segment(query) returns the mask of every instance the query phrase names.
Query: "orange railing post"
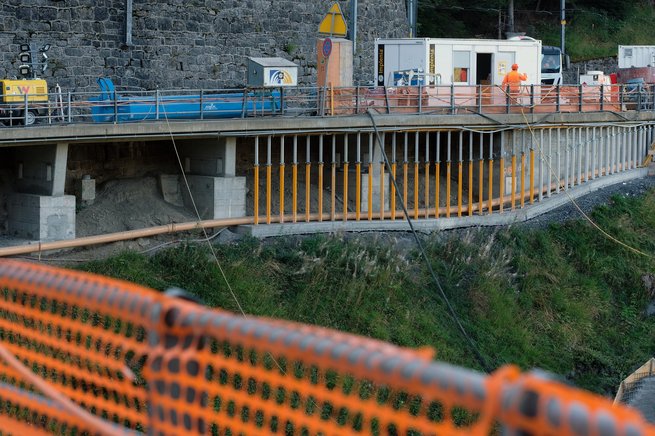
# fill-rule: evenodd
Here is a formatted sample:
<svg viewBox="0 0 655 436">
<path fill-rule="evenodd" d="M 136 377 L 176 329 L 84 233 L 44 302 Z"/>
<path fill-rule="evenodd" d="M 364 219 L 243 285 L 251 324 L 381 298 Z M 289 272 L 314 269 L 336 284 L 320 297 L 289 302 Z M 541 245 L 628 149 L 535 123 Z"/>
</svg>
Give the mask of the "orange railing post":
<svg viewBox="0 0 655 436">
<path fill-rule="evenodd" d="M 297 147 L 297 135 L 294 135 L 293 150 L 292 176 L 292 219 L 295 224 L 297 221 L 297 210 L 298 170 Z"/>
<path fill-rule="evenodd" d="M 271 141 L 272 141 L 271 136 L 268 136 L 267 143 L 267 153 L 266 176 L 266 200 L 265 198 L 266 206 L 266 223 L 269 224 L 271 223 L 271 193 L 272 171 Z"/>
</svg>

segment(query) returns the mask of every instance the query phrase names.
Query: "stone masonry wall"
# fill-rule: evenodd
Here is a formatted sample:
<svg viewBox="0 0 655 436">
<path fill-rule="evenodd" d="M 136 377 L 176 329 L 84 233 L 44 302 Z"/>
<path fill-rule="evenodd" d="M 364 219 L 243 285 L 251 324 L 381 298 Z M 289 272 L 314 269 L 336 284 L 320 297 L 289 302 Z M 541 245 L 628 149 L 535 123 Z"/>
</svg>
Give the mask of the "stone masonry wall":
<svg viewBox="0 0 655 436">
<path fill-rule="evenodd" d="M 3 0 L 0 6 L 0 43 L 3 48 L 0 58 L 0 77 L 18 76 L 19 44 L 29 42 L 39 47 L 51 43 L 49 69 L 43 76 L 52 88 L 57 82 L 64 91 L 97 91 L 96 79 L 103 76 L 110 77 L 117 85 L 147 89 L 243 87 L 247 82 L 247 57 L 283 57 L 299 64 L 299 81 L 308 86 L 316 82 L 316 42 L 318 27 L 333 2 L 322 0 L 146 0 L 133 2 L 132 46 L 125 46 L 125 0 L 34 0 L 27 2 L 16 0 Z M 355 80 L 365 82 L 373 78 L 373 40 L 377 37 L 401 37 L 409 35 L 404 0 L 359 0 L 357 44 L 354 62 Z M 347 22 L 350 18 L 350 1 L 340 1 L 340 5 Z"/>
<path fill-rule="evenodd" d="M 564 73 L 564 82 L 567 84 L 579 84 L 579 75 L 585 74 L 589 71 L 603 71 L 607 77 L 612 73 L 616 73 L 618 69 L 618 62 L 616 57 L 611 57 L 609 58 L 601 58 L 575 62 L 571 62 L 571 68 Z"/>
</svg>

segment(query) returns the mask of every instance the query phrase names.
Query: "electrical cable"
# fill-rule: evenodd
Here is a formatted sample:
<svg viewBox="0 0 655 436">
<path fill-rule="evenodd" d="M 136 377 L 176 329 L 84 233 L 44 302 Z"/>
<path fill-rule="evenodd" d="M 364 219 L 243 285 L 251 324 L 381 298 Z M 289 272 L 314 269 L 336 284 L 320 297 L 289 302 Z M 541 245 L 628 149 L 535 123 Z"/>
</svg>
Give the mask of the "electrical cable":
<svg viewBox="0 0 655 436">
<path fill-rule="evenodd" d="M 186 175 L 172 130 L 164 105 L 162 108 L 169 132 L 173 147 L 186 189 L 188 193 L 195 213 L 200 222 L 202 219 L 198 209 Z M 209 239 L 208 233 L 204 227 L 202 227 L 202 231 L 210 249 L 212 255 L 224 281 L 232 297 L 236 304 L 238 309 L 243 316 L 247 318 L 247 316 L 230 284 L 224 271 L 219 261 L 215 250 Z"/>
<path fill-rule="evenodd" d="M 155 251 L 167 246 L 180 243 L 202 243 L 210 241 L 214 239 L 222 233 L 225 229 L 224 227 L 217 232 L 207 238 L 193 239 L 188 240 L 182 239 L 177 239 L 159 244 L 153 247 L 143 250 L 138 253 L 145 254 L 150 252 Z"/>
<path fill-rule="evenodd" d="M 222 277 L 226 284 L 232 297 L 236 303 L 241 314 L 244 318 L 248 318 L 229 282 L 219 261 L 210 239 L 207 235 L 206 229 L 202 228 L 204 235 L 214 259 L 221 273 Z M 184 182 L 192 203 L 194 210 L 200 222 L 201 218 L 198 210 L 185 173 L 175 140 L 165 111 L 164 109 L 164 114 L 170 134 L 172 142 L 183 177 Z M 287 373 L 272 353 L 268 351 L 268 354 L 280 372 L 286 375 Z M 319 406 L 313 398 L 309 397 L 308 399 L 313 405 L 315 408 Z M 332 417 L 331 418 L 336 422 L 336 418 Z"/>
<path fill-rule="evenodd" d="M 583 217 L 588 222 L 604 236 L 615 243 L 636 254 L 650 258 L 654 258 L 654 256 L 629 245 L 613 236 L 603 229 L 586 213 L 582 209 L 568 191 L 569 190 L 564 190 L 565 195 L 566 194 L 570 201 L 576 209 Z M 551 173 L 555 178 L 558 185 L 562 182 L 558 174 L 556 174 L 550 163 L 550 159 L 546 159 L 541 144 L 536 140 L 536 136 L 532 127 L 522 109 L 522 114 L 524 117 L 525 123 L 530 133 L 534 144 L 536 144 L 542 161 L 545 161 Z"/>
<path fill-rule="evenodd" d="M 644 252 L 616 238 L 603 229 L 586 213 L 582 209 L 568 191 L 564 190 L 565 195 L 580 214 L 587 221 L 605 237 L 615 243 L 636 254 L 653 259 L 655 256 Z M 555 172 L 550 163 L 550 159 L 545 159 L 543 148 L 536 138 L 533 127 L 528 120 L 524 110 L 524 106 L 519 104 L 522 116 L 532 138 L 532 142 L 536 144 L 542 161 L 545 161 L 551 174 L 555 177 L 558 187 L 561 183 L 560 175 Z M 650 125 L 649 121 L 631 125 L 631 127 L 638 127 Z M 631 121 L 625 117 L 613 111 L 607 111 L 627 121 Z M 509 98 L 514 98 L 505 91 L 501 89 Z M 572 124 L 587 127 L 590 125 L 578 124 Z M 626 125 L 617 125 L 623 129 Z M 599 124 L 606 127 L 609 124 Z M 609 126 L 615 126 L 611 124 Z"/>
<path fill-rule="evenodd" d="M 467 342 L 483 369 L 488 373 L 493 372 L 491 368 L 470 336 L 469 336 L 461 322 L 459 317 L 449 300 L 433 268 L 421 241 L 414 227 L 406 206 L 405 200 L 399 188 L 396 180 L 392 173 L 392 169 L 380 138 L 375 119 L 370 109 L 367 112 L 371 120 L 376 136 L 378 146 L 381 151 L 384 161 L 397 194 L 399 196 L 403 212 L 422 256 L 427 266 L 433 281 L 436 285 L 440 295 L 447 307 L 449 314 L 455 323 L 458 329 Z"/>
</svg>

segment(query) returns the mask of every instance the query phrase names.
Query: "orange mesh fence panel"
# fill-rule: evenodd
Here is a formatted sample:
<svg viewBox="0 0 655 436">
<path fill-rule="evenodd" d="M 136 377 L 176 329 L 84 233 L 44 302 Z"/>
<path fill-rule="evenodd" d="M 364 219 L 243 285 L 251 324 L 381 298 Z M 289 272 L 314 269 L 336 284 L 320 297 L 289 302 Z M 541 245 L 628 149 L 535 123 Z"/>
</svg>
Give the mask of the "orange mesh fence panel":
<svg viewBox="0 0 655 436">
<path fill-rule="evenodd" d="M 487 377 L 479 373 L 432 361 L 431 353 L 399 348 L 382 342 L 310 326 L 268 319 L 244 317 L 208 308 L 118 280 L 9 260 L 0 260 L 0 344 L 26 367 L 30 377 L 20 376 L 25 369 L 5 358 L 0 363 L 0 432 L 8 434 L 120 434 L 143 433 L 159 435 L 205 434 L 312 434 L 331 435 L 354 434 L 438 434 L 442 435 L 487 434 L 501 427 L 538 434 L 653 434 L 653 429 L 634 410 L 613 407 L 608 400 L 550 381 L 537 374 L 521 374 L 511 366 Z M 79 406 L 80 413 L 58 400 L 56 394 L 63 394 Z"/>
</svg>

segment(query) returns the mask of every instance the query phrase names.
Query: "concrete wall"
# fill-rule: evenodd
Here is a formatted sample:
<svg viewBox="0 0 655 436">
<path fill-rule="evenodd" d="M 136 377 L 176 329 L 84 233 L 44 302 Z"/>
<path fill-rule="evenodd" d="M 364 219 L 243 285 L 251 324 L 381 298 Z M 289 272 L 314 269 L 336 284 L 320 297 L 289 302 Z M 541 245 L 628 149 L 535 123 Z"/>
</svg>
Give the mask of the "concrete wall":
<svg viewBox="0 0 655 436">
<path fill-rule="evenodd" d="M 8 232 L 10 236 L 33 240 L 50 241 L 62 240 L 75 238 L 75 197 L 70 195 L 48 196 L 29 194 L 15 194 L 9 195 L 8 206 Z"/>
<path fill-rule="evenodd" d="M 12 189 L 13 181 L 14 177 L 9 169 L 5 167 L 4 162 L 8 162 L 8 159 L 2 159 L 2 152 L 7 150 L 0 150 L 0 174 L 0 234 L 5 233 L 7 229 L 8 206 L 7 201 Z"/>
<path fill-rule="evenodd" d="M 65 190 L 66 165 L 68 152 L 68 144 L 52 144 L 17 148 L 13 149 L 13 170 L 15 175 L 14 184 L 17 192 L 41 195 L 63 195 Z"/>
<path fill-rule="evenodd" d="M 153 175 L 179 173 L 179 167 L 170 141 L 164 142 L 140 142 L 139 141 L 120 143 L 80 144 L 70 145 L 66 176 L 66 194 L 75 192 L 77 182 L 85 175 L 90 175 L 98 185 L 110 180 L 116 179 L 138 177 Z"/>
<path fill-rule="evenodd" d="M 284 57 L 300 65 L 299 80 L 306 85 L 316 83 L 316 42 L 318 27 L 332 3 L 318 0 L 293 1 L 289 0 L 177 0 L 133 2 L 132 46 L 125 45 L 125 0 L 72 0 L 68 1 L 34 0 L 28 4 L 18 0 L 5 0 L 0 7 L 0 45 L 4 48 L 0 56 L 0 77 L 17 75 L 19 44 L 30 41 L 39 46 L 50 42 L 50 70 L 44 75 L 51 86 L 58 82 L 65 91 L 96 91 L 96 77 L 110 76 L 117 85 L 147 88 L 199 88 L 240 87 L 245 84 L 247 73 L 247 57 Z M 357 45 L 354 60 L 355 79 L 362 81 L 372 80 L 373 38 L 378 37 L 401 37 L 409 35 L 404 0 L 359 0 Z M 348 21 L 350 13 L 350 1 L 341 1 L 340 5 Z"/>
</svg>

